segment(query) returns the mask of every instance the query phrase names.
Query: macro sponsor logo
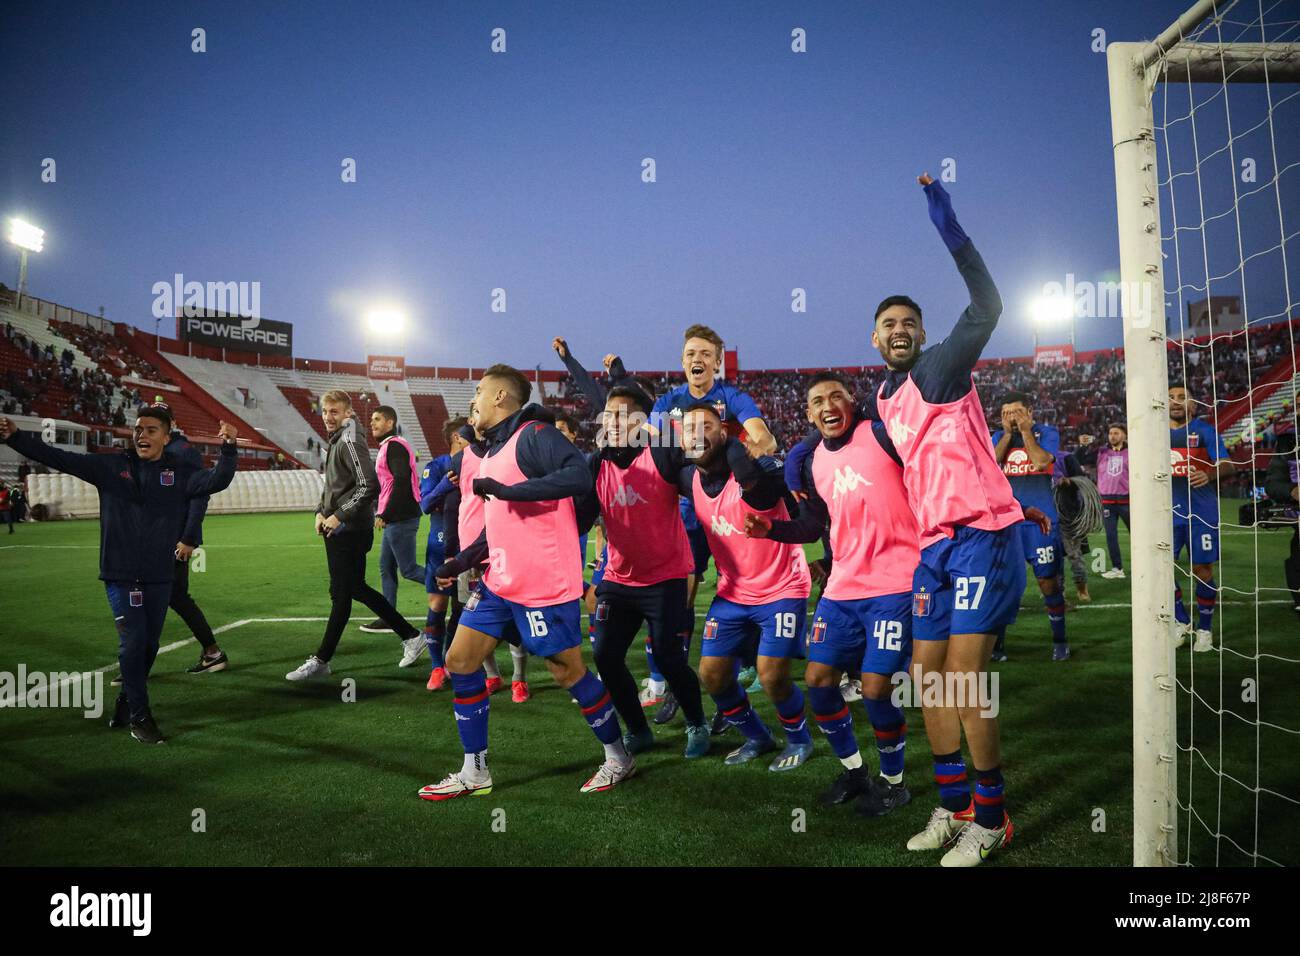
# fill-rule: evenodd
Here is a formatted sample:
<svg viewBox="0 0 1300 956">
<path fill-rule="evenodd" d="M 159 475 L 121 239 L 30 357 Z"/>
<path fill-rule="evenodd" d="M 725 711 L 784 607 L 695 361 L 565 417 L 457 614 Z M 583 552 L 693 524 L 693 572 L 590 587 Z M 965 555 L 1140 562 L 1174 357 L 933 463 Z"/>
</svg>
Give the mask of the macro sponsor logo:
<svg viewBox="0 0 1300 956">
<path fill-rule="evenodd" d="M 1013 448 L 1008 452 L 1007 457 L 1003 465 L 1003 472 L 1009 477 L 1021 477 L 1050 473 L 1051 467 L 1041 468 L 1031 461 L 1027 452 L 1022 448 Z"/>
</svg>

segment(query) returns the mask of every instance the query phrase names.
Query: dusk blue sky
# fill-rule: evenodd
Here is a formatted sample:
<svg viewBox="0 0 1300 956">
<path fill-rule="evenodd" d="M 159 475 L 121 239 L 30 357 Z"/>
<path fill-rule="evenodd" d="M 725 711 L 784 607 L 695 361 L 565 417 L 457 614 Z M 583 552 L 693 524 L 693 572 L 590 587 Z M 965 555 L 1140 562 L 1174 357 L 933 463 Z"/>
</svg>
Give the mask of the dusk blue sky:
<svg viewBox="0 0 1300 956">
<path fill-rule="evenodd" d="M 559 367 L 549 340 L 562 333 L 589 366 L 612 350 L 640 369 L 678 366 L 683 327 L 699 320 L 718 328 L 748 368 L 875 363 L 868 337 L 872 308 L 885 294 L 908 292 L 924 306 L 932 340 L 945 333 L 966 301 L 953 265 L 928 220 L 916 173 L 956 160 L 953 206 L 998 280 L 1007 308 L 987 355 L 1025 355 L 1032 347 L 1025 302 L 1048 280 L 1115 278 L 1118 260 L 1105 56 L 1090 50 L 1094 27 L 1113 40 L 1150 39 L 1183 11 L 1191 0 L 1044 3 L 310 3 L 26 4 L 6 9 L 0 60 L 6 95 L 0 103 L 0 215 L 22 214 L 47 230 L 46 250 L 30 261 L 30 293 L 153 330 L 151 286 L 182 272 L 187 279 L 260 282 L 262 315 L 294 323 L 296 355 L 357 361 L 367 350 L 359 319 L 368 304 L 400 303 L 413 320 L 403 351 L 411 363 L 482 366 L 494 361 Z M 1118 319 L 1082 322 L 1080 349 L 1120 344 Z M 18 256 L 4 244 L 0 279 L 14 285 Z M 809 53 L 790 52 L 791 28 L 807 29 Z M 808 313 L 790 312 L 791 288 L 807 289 Z M 507 30 L 508 53 L 489 52 L 492 28 Z M 57 159 L 57 184 L 40 182 L 42 158 Z M 343 158 L 356 158 L 358 182 L 339 181 Z M 193 27 L 206 28 L 207 53 L 190 52 Z M 640 182 L 642 158 L 657 161 L 657 183 Z M 490 311 L 494 287 L 506 289 L 508 312 Z"/>
</svg>

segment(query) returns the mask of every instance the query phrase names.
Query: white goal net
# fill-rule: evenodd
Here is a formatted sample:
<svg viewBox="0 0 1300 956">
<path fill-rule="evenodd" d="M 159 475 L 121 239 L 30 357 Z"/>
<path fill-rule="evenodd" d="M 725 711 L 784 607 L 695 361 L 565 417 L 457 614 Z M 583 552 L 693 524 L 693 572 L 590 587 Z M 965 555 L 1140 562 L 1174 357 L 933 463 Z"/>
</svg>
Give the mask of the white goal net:
<svg viewBox="0 0 1300 956">
<path fill-rule="evenodd" d="M 1213 0 L 1197 4 L 1154 42 L 1114 44 L 1108 49 L 1123 281 L 1131 482 L 1134 658 L 1135 862 L 1140 865 L 1277 865 L 1300 864 L 1300 557 L 1297 552 L 1295 411 L 1297 394 L 1296 321 L 1300 310 L 1300 0 Z"/>
</svg>

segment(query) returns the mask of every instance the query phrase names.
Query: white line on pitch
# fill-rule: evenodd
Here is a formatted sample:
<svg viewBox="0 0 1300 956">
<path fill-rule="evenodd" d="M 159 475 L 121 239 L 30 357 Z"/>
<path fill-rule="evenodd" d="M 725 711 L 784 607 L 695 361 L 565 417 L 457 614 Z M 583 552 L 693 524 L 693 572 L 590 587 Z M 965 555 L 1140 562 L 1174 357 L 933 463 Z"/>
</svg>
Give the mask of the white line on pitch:
<svg viewBox="0 0 1300 956">
<path fill-rule="evenodd" d="M 242 619 L 214 628 L 214 636 L 248 624 L 294 622 L 320 622 L 327 621 L 328 617 L 279 617 L 267 618 Z M 158 655 L 192 644 L 195 640 L 192 636 L 186 639 L 173 642 L 159 648 Z M 69 675 L 52 688 L 42 688 L 47 692 L 55 688 L 61 688 L 71 682 L 81 680 L 84 672 L 76 672 Z M 119 664 L 113 663 L 86 673 L 104 673 L 117 668 Z M 22 707 L 29 693 L 25 691 L 12 706 Z"/>
</svg>

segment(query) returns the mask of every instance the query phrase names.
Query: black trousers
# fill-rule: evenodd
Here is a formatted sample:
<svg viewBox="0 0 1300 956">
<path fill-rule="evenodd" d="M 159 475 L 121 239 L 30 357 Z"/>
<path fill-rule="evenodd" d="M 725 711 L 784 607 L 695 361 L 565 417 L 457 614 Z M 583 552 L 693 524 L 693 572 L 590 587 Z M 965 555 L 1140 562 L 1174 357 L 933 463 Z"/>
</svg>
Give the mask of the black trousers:
<svg viewBox="0 0 1300 956">
<path fill-rule="evenodd" d="M 688 664 L 683 637 L 689 630 L 686 605 L 687 585 L 683 577 L 644 587 L 632 587 L 603 580 L 597 587 L 594 658 L 600 676 L 620 717 L 631 732 L 644 732 L 649 726 L 639 699 L 636 681 L 627 666 L 626 656 L 643 622 L 648 625 L 656 665 L 679 703 L 688 723 L 699 724 L 704 722 L 700 687 L 697 676 Z"/>
<path fill-rule="evenodd" d="M 205 616 L 189 592 L 189 562 L 177 560 L 175 564 L 175 570 L 169 606 L 171 610 L 178 614 L 205 650 L 213 646 L 216 642 L 213 632 Z"/>
<path fill-rule="evenodd" d="M 1294 606 L 1300 610 L 1300 527 L 1293 529 L 1293 534 L 1290 544 L 1290 553 L 1288 558 L 1284 563 L 1284 569 L 1288 588 L 1292 593 Z"/>
<path fill-rule="evenodd" d="M 1103 509 L 1103 521 L 1110 560 L 1113 567 L 1123 569 L 1123 561 L 1118 538 L 1118 523 L 1122 519 L 1126 528 L 1130 527 L 1130 517 L 1129 504 L 1106 504 Z"/>
<path fill-rule="evenodd" d="M 365 580 L 367 556 L 373 545 L 373 528 L 341 531 L 324 537 L 330 581 L 331 612 L 321 644 L 316 655 L 321 661 L 330 661 L 351 615 L 352 601 L 359 601 L 392 628 L 402 641 L 417 636 L 420 632 L 401 616 L 382 594 L 370 587 Z"/>
</svg>

